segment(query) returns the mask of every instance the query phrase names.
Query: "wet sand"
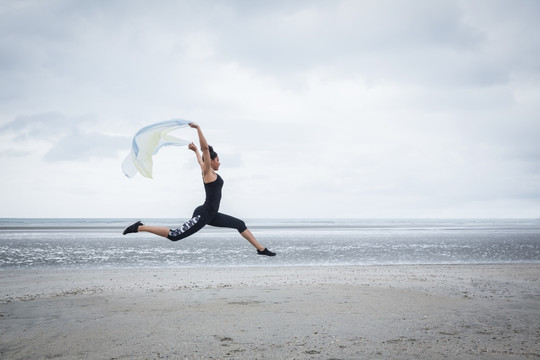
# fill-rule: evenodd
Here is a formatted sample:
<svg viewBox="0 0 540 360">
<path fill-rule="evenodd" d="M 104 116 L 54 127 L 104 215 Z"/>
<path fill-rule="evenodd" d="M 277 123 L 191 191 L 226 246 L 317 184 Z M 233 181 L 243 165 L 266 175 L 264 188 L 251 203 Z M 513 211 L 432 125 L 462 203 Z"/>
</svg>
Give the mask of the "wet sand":
<svg viewBox="0 0 540 360">
<path fill-rule="evenodd" d="M 204 268 L 55 270 L 0 270 L 0 359 L 358 359 L 540 359 L 540 265 L 518 265 L 440 265 L 418 266 Z"/>
</svg>

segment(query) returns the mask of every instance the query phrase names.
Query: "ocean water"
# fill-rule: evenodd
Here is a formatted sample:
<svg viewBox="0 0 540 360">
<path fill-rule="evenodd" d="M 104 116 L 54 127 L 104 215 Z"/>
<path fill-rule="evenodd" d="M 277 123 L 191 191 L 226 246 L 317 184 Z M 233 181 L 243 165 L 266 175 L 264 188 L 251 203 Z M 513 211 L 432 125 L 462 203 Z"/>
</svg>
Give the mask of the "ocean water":
<svg viewBox="0 0 540 360">
<path fill-rule="evenodd" d="M 427 264 L 477 264 L 540 263 L 540 219 L 484 220 L 396 220 L 246 220 L 247 224 L 259 241 L 279 255 L 272 258 L 257 255 L 255 249 L 234 230 L 208 226 L 193 236 L 178 242 L 143 233 L 122 235 L 123 228 L 132 223 L 133 219 L 0 219 L 0 270 L 22 268 L 72 268 L 199 267 L 230 266 L 319 266 L 352 265 Z M 176 227 L 182 223 L 177 219 L 145 219 L 145 223 Z"/>
</svg>

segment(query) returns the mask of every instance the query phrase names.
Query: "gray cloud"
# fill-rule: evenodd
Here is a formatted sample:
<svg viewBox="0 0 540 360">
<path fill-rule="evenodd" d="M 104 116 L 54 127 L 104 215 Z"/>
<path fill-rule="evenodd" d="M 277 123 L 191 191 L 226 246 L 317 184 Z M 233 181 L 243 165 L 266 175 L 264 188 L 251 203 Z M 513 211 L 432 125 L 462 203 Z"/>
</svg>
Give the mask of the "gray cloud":
<svg viewBox="0 0 540 360">
<path fill-rule="evenodd" d="M 115 158 L 120 151 L 129 151 L 129 138 L 125 137 L 113 136 L 97 133 L 84 133 L 74 132 L 56 141 L 51 149 L 45 154 L 43 159 L 47 161 L 86 161 L 92 158 Z"/>
<path fill-rule="evenodd" d="M 84 129 L 96 121 L 93 116 L 68 117 L 61 113 L 53 112 L 19 116 L 0 128 L 0 134 L 11 136 L 13 142 L 18 145 L 40 141 L 52 144 L 51 148 L 45 153 L 43 159 L 47 161 L 85 161 L 93 157 L 104 158 L 109 157 L 113 158 L 117 156 L 117 152 L 122 150 L 127 151 L 129 147 L 129 138 L 88 131 Z M 2 151 L 4 156 L 10 155 L 19 157 L 29 155 L 31 151 L 23 151 L 9 148 Z"/>
<path fill-rule="evenodd" d="M 57 138 L 63 134 L 70 131 L 76 124 L 76 122 L 60 113 L 54 112 L 42 113 L 30 115 L 22 115 L 17 117 L 0 128 L 0 133 L 7 133 L 12 135 L 14 140 L 23 140 L 42 139 L 44 140 Z"/>
<path fill-rule="evenodd" d="M 307 3 L 294 2 L 289 6 L 274 7 L 273 11 L 266 11 L 263 7 L 257 12 L 250 11 L 248 21 L 240 21 L 245 15 L 242 7 L 231 9 L 226 20 L 229 25 L 235 23 L 244 25 L 226 27 L 217 22 L 220 30 L 220 52 L 240 61 L 247 61 L 255 66 L 265 64 L 269 69 L 284 66 L 297 70 L 315 66 L 324 66 L 352 57 L 359 60 L 363 55 L 375 53 L 405 54 L 429 47 L 464 49 L 471 48 L 478 44 L 482 38 L 480 31 L 462 21 L 457 3 L 450 1 L 419 1 L 407 4 L 393 1 L 371 2 L 338 2 L 315 1 Z"/>
<path fill-rule="evenodd" d="M 495 206 L 488 200 L 515 198 L 514 213 L 520 213 L 523 199 L 536 199 L 539 192 L 540 152 L 536 138 L 540 130 L 538 97 L 540 73 L 539 1 L 390 1 L 158 1 L 85 1 L 4 1 L 0 7 L 0 129 L 2 162 L 30 169 L 41 166 L 52 167 L 68 178 L 72 169 L 86 169 L 90 158 L 112 158 L 129 149 L 129 136 L 144 124 L 179 116 L 200 122 L 223 159 L 224 166 L 241 178 L 247 172 L 266 189 L 280 188 L 269 200 L 277 203 L 273 211 L 283 217 L 280 195 L 310 202 L 322 195 L 345 199 L 338 211 L 347 215 L 349 198 L 358 196 L 373 201 L 366 208 L 382 199 L 404 215 L 418 201 L 424 209 L 450 205 L 458 209 L 476 202 L 476 208 L 489 212 Z M 523 213 L 532 214 L 536 208 L 527 204 Z M 113 197 L 123 185 L 110 186 Z M 96 114 L 77 117 L 71 114 Z"/>
</svg>

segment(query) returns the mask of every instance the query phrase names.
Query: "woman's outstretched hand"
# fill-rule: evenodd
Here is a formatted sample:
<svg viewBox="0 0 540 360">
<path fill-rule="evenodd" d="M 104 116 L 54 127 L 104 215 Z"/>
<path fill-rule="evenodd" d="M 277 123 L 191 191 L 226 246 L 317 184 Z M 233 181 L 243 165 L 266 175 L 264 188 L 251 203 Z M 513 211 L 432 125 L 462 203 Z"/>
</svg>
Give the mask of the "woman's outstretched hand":
<svg viewBox="0 0 540 360">
<path fill-rule="evenodd" d="M 189 144 L 188 147 L 191 150 L 195 152 L 197 152 L 197 150 L 198 150 L 196 145 L 193 142 Z"/>
<path fill-rule="evenodd" d="M 195 123 L 191 122 L 193 123 L 189 123 L 189 126 L 193 128 L 198 129 L 199 127 L 199 125 Z"/>
</svg>

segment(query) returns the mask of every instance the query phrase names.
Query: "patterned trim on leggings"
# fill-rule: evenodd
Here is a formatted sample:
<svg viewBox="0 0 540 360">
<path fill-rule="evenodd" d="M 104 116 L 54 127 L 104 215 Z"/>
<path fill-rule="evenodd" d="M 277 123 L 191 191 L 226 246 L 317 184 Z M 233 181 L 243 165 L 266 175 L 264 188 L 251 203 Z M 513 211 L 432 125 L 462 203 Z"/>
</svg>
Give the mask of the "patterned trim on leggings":
<svg viewBox="0 0 540 360">
<path fill-rule="evenodd" d="M 169 239 L 174 239 L 180 237 L 183 233 L 187 231 L 197 224 L 201 217 L 201 215 L 197 215 L 185 223 L 179 228 L 175 229 L 171 229 L 169 232 Z"/>
</svg>

